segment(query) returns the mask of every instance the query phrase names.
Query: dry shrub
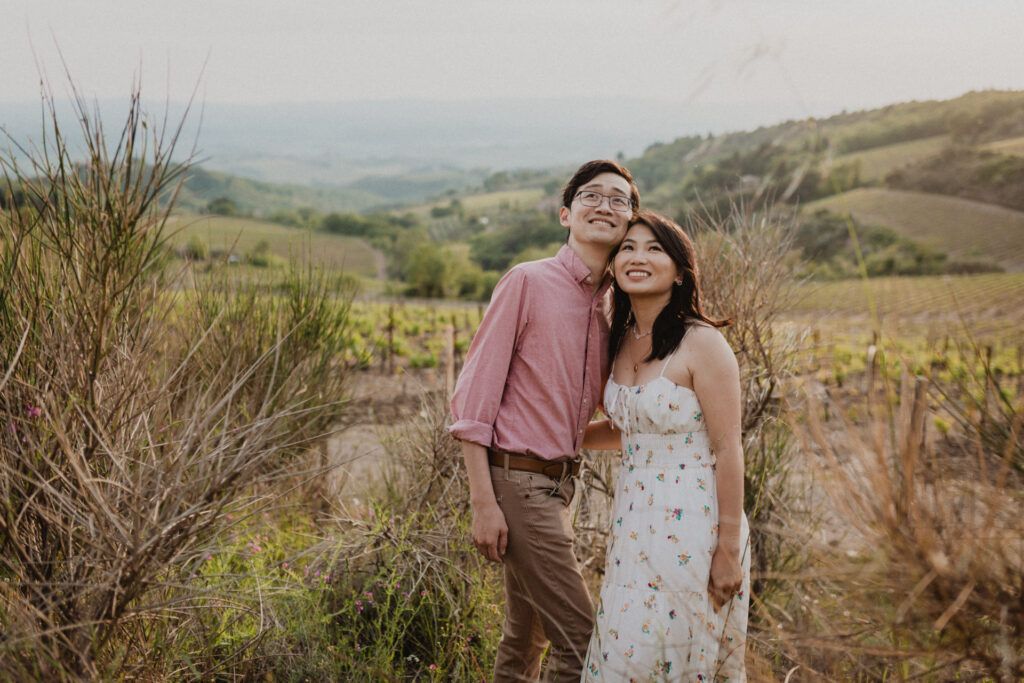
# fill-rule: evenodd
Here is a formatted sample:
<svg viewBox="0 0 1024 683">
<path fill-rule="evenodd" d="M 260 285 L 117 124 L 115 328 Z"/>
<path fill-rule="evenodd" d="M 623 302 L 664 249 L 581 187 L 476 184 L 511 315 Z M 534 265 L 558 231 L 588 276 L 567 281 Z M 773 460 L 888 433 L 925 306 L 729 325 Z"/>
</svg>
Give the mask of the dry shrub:
<svg viewBox="0 0 1024 683">
<path fill-rule="evenodd" d="M 707 215 L 694 217 L 690 228 L 696 238 L 702 283 L 710 316 L 733 319 L 733 323 L 722 330 L 739 360 L 742 387 L 745 490 L 744 507 L 751 525 L 753 592 L 763 598 L 772 586 L 767 577 L 799 562 L 799 543 L 784 531 L 789 510 L 799 504 L 799 482 L 791 480 L 789 428 L 781 419 L 783 408 L 783 393 L 796 368 L 796 356 L 805 339 L 802 332 L 782 324 L 781 315 L 794 303 L 797 264 L 791 253 L 796 220 L 791 212 L 768 205 L 759 211 L 749 211 L 737 206 L 722 220 Z"/>
<path fill-rule="evenodd" d="M 821 677 L 867 680 L 1020 680 L 1024 675 L 1024 529 L 1021 519 L 1024 486 L 1012 463 L 1015 450 L 1020 448 L 1021 420 L 1015 419 L 1002 449 L 993 451 L 979 434 L 958 443 L 935 438 L 930 428 L 937 409 L 945 409 L 944 397 L 952 395 L 949 386 L 905 373 L 898 390 L 880 381 L 868 397 L 870 413 L 865 425 L 825 424 L 817 399 L 810 399 L 804 436 L 810 465 L 817 465 L 822 495 L 819 504 L 828 510 L 830 533 L 815 544 L 808 570 L 794 579 L 790 603 L 775 610 L 774 645 L 798 668 L 797 680 L 817 680 Z"/>
<path fill-rule="evenodd" d="M 120 134 L 110 139 L 80 97 L 75 102 L 83 140 L 81 158 L 58 124 L 52 97 L 44 98 L 46 121 L 42 146 L 20 149 L 31 160 L 23 167 L 0 157 L 10 191 L 0 222 L 0 573 L 0 677 L 21 680 L 158 676 L 165 656 L 212 665 L 239 653 L 175 651 L 196 644 L 192 611 L 208 603 L 188 585 L 189 567 L 206 542 L 229 524 L 228 511 L 266 502 L 246 495 L 268 490 L 259 485 L 280 476 L 288 461 L 325 433 L 343 398 L 344 369 L 333 363 L 346 335 L 346 308 L 334 302 L 333 284 L 308 270 L 293 273 L 284 293 L 260 286 L 188 287 L 168 269 L 168 215 L 189 161 L 173 161 L 180 130 L 145 120 L 137 90 Z"/>
</svg>

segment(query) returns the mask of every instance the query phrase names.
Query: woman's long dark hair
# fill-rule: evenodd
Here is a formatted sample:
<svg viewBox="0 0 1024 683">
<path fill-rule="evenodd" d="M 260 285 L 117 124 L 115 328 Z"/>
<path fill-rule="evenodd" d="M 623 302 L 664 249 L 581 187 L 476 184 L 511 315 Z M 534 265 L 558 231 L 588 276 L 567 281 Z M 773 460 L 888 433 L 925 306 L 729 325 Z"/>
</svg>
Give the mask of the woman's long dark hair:
<svg viewBox="0 0 1024 683">
<path fill-rule="evenodd" d="M 714 320 L 705 315 L 702 308 L 699 273 L 692 242 L 680 226 L 669 218 L 648 210 L 637 211 L 629 227 L 642 223 L 650 229 L 659 243 L 676 265 L 682 285 L 673 285 L 669 301 L 655 319 L 652 330 L 652 349 L 643 362 L 666 358 L 680 343 L 690 326 L 696 322 L 701 322 L 714 327 L 722 327 L 730 324 L 732 320 Z M 612 317 L 608 352 L 609 362 L 613 362 L 633 317 L 630 298 L 613 280 L 612 289 Z"/>
</svg>

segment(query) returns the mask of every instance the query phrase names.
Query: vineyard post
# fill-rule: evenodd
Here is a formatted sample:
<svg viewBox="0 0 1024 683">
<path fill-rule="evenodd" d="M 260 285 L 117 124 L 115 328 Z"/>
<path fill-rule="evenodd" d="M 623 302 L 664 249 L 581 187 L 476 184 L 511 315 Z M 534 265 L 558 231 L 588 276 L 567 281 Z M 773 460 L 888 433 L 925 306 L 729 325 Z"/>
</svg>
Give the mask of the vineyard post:
<svg viewBox="0 0 1024 683">
<path fill-rule="evenodd" d="M 388 311 L 387 340 L 385 355 L 385 370 L 388 375 L 393 374 L 393 350 L 394 338 L 395 318 L 394 303 L 390 303 Z"/>
<path fill-rule="evenodd" d="M 1024 345 L 1017 345 L 1017 361 L 1018 397 L 1024 395 Z"/>
<path fill-rule="evenodd" d="M 444 348 L 445 385 L 446 396 L 449 400 L 454 390 L 456 373 L 455 370 L 455 355 L 456 329 L 454 325 L 445 325 L 445 350 Z"/>
<path fill-rule="evenodd" d="M 866 402 L 867 414 L 869 417 L 873 415 L 873 399 L 876 392 L 875 387 L 875 382 L 878 363 L 878 357 L 879 353 L 877 332 L 872 332 L 872 343 L 868 346 L 867 353 Z"/>
</svg>

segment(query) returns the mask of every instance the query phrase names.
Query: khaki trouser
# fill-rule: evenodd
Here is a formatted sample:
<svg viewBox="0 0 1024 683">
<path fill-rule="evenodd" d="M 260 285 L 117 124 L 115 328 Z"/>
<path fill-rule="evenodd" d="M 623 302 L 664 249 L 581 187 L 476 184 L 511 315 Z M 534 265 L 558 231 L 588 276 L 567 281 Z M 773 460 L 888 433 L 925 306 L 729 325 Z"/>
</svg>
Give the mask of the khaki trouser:
<svg viewBox="0 0 1024 683">
<path fill-rule="evenodd" d="M 544 475 L 491 466 L 491 475 L 496 497 L 505 517 L 509 532 L 504 564 L 506 617 L 495 663 L 494 681 L 537 681 L 540 671 L 540 659 L 548 640 L 550 645 L 544 676 L 545 681 L 579 681 L 593 627 L 593 609 L 590 597 L 573 552 L 573 533 L 568 510 L 576 485 L 571 477 L 558 481 Z"/>
</svg>

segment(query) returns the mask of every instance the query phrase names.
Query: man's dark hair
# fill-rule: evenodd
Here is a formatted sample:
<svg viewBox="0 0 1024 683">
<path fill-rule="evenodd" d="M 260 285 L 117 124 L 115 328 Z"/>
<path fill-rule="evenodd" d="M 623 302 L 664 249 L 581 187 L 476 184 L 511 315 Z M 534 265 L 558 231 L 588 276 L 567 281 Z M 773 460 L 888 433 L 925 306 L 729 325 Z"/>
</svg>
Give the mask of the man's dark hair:
<svg viewBox="0 0 1024 683">
<path fill-rule="evenodd" d="M 564 207 L 569 208 L 579 188 L 589 182 L 597 176 L 604 173 L 612 173 L 620 176 L 630 183 L 630 197 L 632 201 L 634 211 L 638 210 L 640 203 L 639 190 L 630 171 L 622 165 L 612 160 L 592 160 L 581 165 L 570 179 L 563 190 L 562 197 L 562 203 Z"/>
</svg>

